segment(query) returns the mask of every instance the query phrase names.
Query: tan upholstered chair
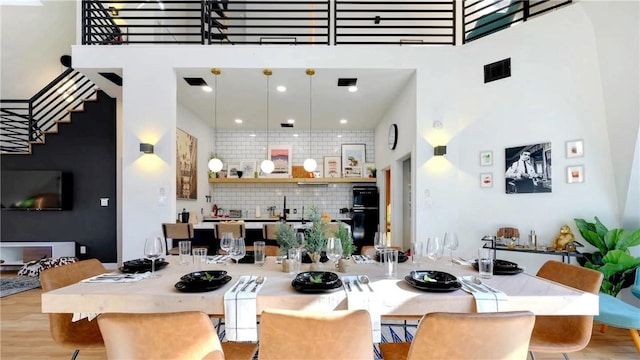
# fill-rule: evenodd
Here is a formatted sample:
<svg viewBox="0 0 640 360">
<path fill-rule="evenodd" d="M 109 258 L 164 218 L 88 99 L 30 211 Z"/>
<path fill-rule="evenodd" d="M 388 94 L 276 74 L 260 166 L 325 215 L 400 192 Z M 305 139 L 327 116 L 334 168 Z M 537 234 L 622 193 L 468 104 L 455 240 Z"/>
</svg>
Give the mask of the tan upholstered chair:
<svg viewBox="0 0 640 360">
<path fill-rule="evenodd" d="M 165 239 L 167 251 L 167 255 L 178 255 L 179 251 L 178 247 L 173 245 L 175 242 L 181 240 L 188 240 L 193 241 L 194 235 L 193 224 L 189 223 L 163 223 L 162 226 L 163 234 Z"/>
<path fill-rule="evenodd" d="M 229 232 L 233 233 L 234 238 L 237 238 L 241 237 L 246 238 L 246 232 L 245 223 L 233 222 L 234 223 L 221 222 L 216 225 L 216 233 L 218 238 L 221 238 L 223 234 Z"/>
<path fill-rule="evenodd" d="M 109 359 L 251 359 L 255 353 L 257 345 L 248 343 L 221 343 L 213 326 L 207 314 L 200 312 L 179 312 L 177 313 L 143 314 L 103 314 L 98 317 L 98 323 L 103 334 Z"/>
<path fill-rule="evenodd" d="M 535 359 L 534 352 L 549 353 L 562 353 L 567 360 L 567 353 L 579 351 L 586 347 L 591 339 L 593 323 L 593 316 L 574 315 L 576 316 L 537 316 L 529 348 L 532 359 Z M 537 276 L 589 293 L 598 294 L 603 278 L 602 273 L 590 269 L 555 261 L 547 261 L 538 271 Z"/>
<path fill-rule="evenodd" d="M 262 311 L 260 319 L 258 356 L 260 360 L 281 359 L 295 359 L 299 360 L 308 359 L 320 360 L 351 359 L 364 359 L 369 360 L 374 359 L 371 322 L 369 314 L 366 310 L 341 310 L 322 312 L 271 309 Z"/>
<path fill-rule="evenodd" d="M 277 239 L 276 234 L 276 228 L 277 224 L 263 224 L 263 238 L 266 242 L 266 240 L 271 240 L 275 241 Z"/>
<path fill-rule="evenodd" d="M 326 225 L 321 229 L 324 231 L 327 238 L 332 237 L 336 237 L 336 235 L 338 232 L 338 224 L 336 223 L 330 223 Z"/>
<path fill-rule="evenodd" d="M 476 313 L 428 313 L 422 319 L 411 343 L 383 343 L 379 345 L 384 360 L 414 359 L 418 360 L 463 359 L 526 359 L 529 342 L 535 318 L 533 313 L 527 311 Z"/>
<path fill-rule="evenodd" d="M 72 322 L 72 318 L 73 314 L 69 313 L 49 313 L 50 330 L 53 340 L 58 344 L 64 347 L 75 349 L 72 359 L 75 359 L 81 349 L 85 348 L 104 348 L 104 343 L 97 322 L 84 319 L 76 322 Z M 107 272 L 101 262 L 96 259 L 90 259 L 44 270 L 40 275 L 40 281 L 44 292 L 50 291 L 76 283 L 84 279 Z"/>
<path fill-rule="evenodd" d="M 279 246 L 271 245 L 265 245 L 265 255 L 268 256 L 276 256 L 280 254 L 280 248 Z M 251 245 L 250 246 L 246 246 L 246 251 L 254 251 L 254 247 L 255 246 Z"/>
<path fill-rule="evenodd" d="M 376 254 L 376 250 L 374 246 L 368 245 L 366 245 L 361 247 L 361 255 L 366 255 L 374 259 Z M 400 251 L 403 249 L 399 246 L 389 246 L 386 248 L 394 249 Z"/>
</svg>

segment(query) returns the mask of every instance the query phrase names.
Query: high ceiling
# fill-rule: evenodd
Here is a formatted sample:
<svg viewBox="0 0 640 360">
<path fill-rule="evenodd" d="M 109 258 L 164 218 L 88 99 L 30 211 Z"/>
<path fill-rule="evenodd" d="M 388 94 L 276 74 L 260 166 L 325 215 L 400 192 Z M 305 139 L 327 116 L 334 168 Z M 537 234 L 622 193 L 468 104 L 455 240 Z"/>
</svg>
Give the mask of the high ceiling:
<svg viewBox="0 0 640 360">
<path fill-rule="evenodd" d="M 316 74 L 311 77 L 312 103 L 312 130 L 359 129 L 374 129 L 399 93 L 407 84 L 413 74 L 414 70 L 362 69 L 314 69 Z M 218 98 L 217 125 L 219 129 L 265 130 L 267 117 L 267 77 L 263 73 L 263 69 L 220 69 L 221 73 L 218 77 Z M 273 68 L 269 80 L 269 130 L 277 129 L 290 118 L 295 120 L 293 131 L 309 131 L 310 97 L 310 78 L 306 73 L 306 69 L 283 69 Z M 188 77 L 203 78 L 212 89 L 215 85 L 215 77 L 209 68 L 204 69 L 177 69 L 177 97 L 179 102 L 200 118 L 214 124 L 214 108 L 215 92 L 205 92 L 198 86 L 191 86 L 183 78 Z M 357 78 L 358 92 L 349 92 L 347 87 L 338 87 L 338 78 Z M 275 91 L 278 85 L 286 85 L 286 92 Z M 243 124 L 236 124 L 234 119 L 243 119 Z M 340 124 L 340 119 L 348 119 L 348 124 Z"/>
</svg>

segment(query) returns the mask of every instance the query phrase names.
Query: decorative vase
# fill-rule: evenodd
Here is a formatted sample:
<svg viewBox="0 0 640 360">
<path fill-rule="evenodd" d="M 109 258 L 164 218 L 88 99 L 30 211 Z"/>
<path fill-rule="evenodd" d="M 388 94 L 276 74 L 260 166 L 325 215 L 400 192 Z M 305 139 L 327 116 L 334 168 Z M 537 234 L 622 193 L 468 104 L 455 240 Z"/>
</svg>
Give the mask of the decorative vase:
<svg viewBox="0 0 640 360">
<path fill-rule="evenodd" d="M 312 253 L 309 255 L 312 261 L 312 262 L 310 266 L 310 271 L 321 271 L 325 270 L 323 265 L 320 261 L 321 255 L 318 253 Z"/>
<path fill-rule="evenodd" d="M 348 272 L 348 267 L 350 264 L 350 259 L 339 259 L 338 264 L 338 271 L 341 272 L 345 273 Z"/>
</svg>

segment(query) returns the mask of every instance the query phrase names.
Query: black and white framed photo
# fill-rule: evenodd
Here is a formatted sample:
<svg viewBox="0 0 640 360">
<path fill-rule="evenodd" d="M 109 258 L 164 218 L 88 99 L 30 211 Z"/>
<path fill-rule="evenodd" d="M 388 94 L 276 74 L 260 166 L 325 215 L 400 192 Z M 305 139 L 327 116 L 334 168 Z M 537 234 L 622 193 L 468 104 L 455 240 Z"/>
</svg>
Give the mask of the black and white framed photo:
<svg viewBox="0 0 640 360">
<path fill-rule="evenodd" d="M 510 194 L 535 193 L 547 193 L 552 191 L 551 156 L 551 142 L 546 142 L 507 148 L 505 150 L 505 193 Z"/>
<path fill-rule="evenodd" d="M 235 163 L 228 163 L 227 166 L 227 178 L 239 178 L 239 176 L 238 172 L 240 171 L 241 174 L 244 175 L 241 165 L 239 162 Z"/>
<path fill-rule="evenodd" d="M 584 144 L 583 140 L 572 140 L 566 142 L 566 158 L 576 158 L 583 157 L 584 155 Z"/>
</svg>

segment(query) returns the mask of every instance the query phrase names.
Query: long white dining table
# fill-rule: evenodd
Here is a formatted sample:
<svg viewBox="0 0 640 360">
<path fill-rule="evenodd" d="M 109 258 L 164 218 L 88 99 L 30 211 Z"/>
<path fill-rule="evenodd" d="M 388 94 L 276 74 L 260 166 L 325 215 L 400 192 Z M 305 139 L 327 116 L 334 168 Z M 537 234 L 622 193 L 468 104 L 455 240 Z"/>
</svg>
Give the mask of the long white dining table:
<svg viewBox="0 0 640 360">
<path fill-rule="evenodd" d="M 43 313 L 157 313 L 187 311 L 200 311 L 213 315 L 222 315 L 224 311 L 224 295 L 242 275 L 266 276 L 266 281 L 257 296 L 257 314 L 268 308 L 308 310 L 328 310 L 347 309 L 347 289 L 326 293 L 313 294 L 297 292 L 291 285 L 294 275 L 282 271 L 282 265 L 276 263 L 275 258 L 268 257 L 265 265 L 243 264 L 206 264 L 203 270 L 226 270 L 233 280 L 215 291 L 196 293 L 179 292 L 174 286 L 182 276 L 196 270 L 194 265 L 179 265 L 177 256 L 167 258 L 169 265 L 156 272 L 160 277 L 127 283 L 92 283 L 82 282 L 44 293 L 41 298 Z M 330 263 L 325 263 L 325 271 L 335 271 L 339 276 L 367 274 L 370 279 L 373 292 L 381 305 L 381 316 L 402 316 L 413 317 L 432 312 L 475 312 L 474 296 L 461 290 L 450 292 L 426 292 L 411 287 L 403 278 L 413 270 L 436 270 L 448 272 L 456 276 L 477 275 L 477 271 L 472 266 L 454 264 L 444 257 L 436 263 L 414 264 L 410 261 L 399 264 L 398 277 L 390 279 L 383 276 L 383 267 L 377 264 L 351 264 L 348 268 L 348 273 L 339 273 Z M 489 285 L 504 292 L 508 296 L 509 310 L 528 310 L 537 315 L 598 315 L 598 295 L 586 293 L 524 273 L 514 275 L 497 275 L 484 281 Z M 308 271 L 309 264 L 302 264 L 302 271 Z"/>
</svg>

